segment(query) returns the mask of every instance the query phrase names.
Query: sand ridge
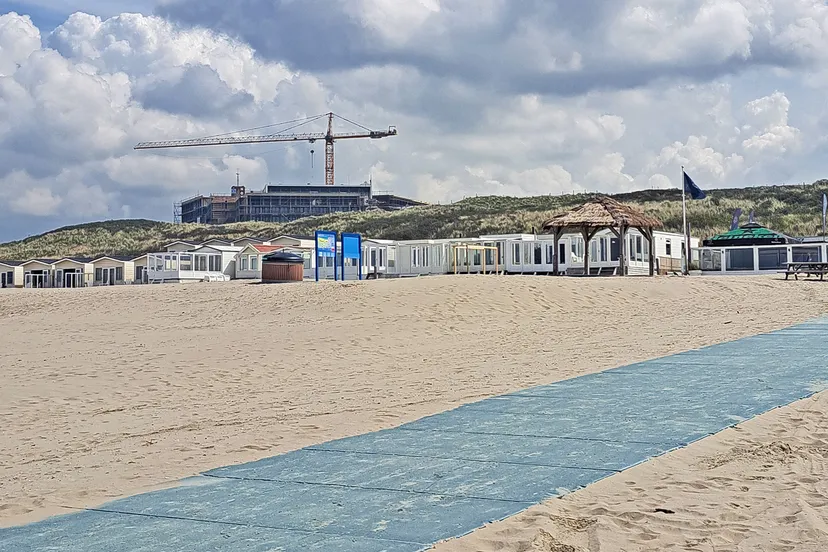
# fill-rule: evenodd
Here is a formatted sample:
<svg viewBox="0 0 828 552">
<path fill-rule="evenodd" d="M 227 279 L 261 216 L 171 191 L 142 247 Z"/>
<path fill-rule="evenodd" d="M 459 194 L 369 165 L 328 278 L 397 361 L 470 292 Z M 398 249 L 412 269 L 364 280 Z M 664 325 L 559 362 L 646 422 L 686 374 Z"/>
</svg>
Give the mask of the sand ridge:
<svg viewBox="0 0 828 552">
<path fill-rule="evenodd" d="M 817 282 L 786 282 L 771 278 L 584 278 L 446 276 L 392 281 L 265 286 L 240 283 L 139 286 L 74 290 L 1 290 L 0 295 L 0 418 L 6 430 L 0 436 L 0 524 L 23 523 L 72 507 L 92 506 L 118 496 L 140 492 L 214 467 L 257 459 L 332 439 L 393 426 L 485 397 L 786 326 L 826 312 L 828 288 Z"/>
</svg>

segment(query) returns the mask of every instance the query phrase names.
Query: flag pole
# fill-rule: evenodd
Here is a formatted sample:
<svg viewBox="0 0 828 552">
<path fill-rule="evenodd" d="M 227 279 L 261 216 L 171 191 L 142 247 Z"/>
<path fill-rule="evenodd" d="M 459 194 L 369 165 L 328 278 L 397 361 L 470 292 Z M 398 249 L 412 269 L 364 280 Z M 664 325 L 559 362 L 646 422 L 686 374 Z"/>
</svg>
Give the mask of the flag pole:
<svg viewBox="0 0 828 552">
<path fill-rule="evenodd" d="M 683 227 L 682 232 L 685 238 L 684 249 L 685 256 L 684 275 L 689 275 L 689 265 L 690 261 L 689 256 L 689 238 L 687 234 L 687 226 L 686 203 L 685 177 L 684 166 L 681 166 L 682 174 L 681 180 L 682 200 Z"/>
</svg>

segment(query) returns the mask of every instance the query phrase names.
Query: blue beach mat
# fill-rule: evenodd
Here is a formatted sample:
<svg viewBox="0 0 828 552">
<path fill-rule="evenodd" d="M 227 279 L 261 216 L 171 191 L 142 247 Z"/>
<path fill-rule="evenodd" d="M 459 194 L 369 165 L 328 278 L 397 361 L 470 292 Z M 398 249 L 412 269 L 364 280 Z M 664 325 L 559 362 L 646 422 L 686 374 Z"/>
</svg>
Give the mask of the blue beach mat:
<svg viewBox="0 0 828 552">
<path fill-rule="evenodd" d="M 782 330 L 524 390 L 470 404 L 392 429 L 329 442 L 247 464 L 219 468 L 181 482 L 175 487 L 121 499 L 95 509 L 54 517 L 37 523 L 0 530 L 0 552 L 77 552 L 238 551 L 251 552 L 302 551 L 415 552 L 444 539 L 461 536 L 487 523 L 513 515 L 545 499 L 567 493 L 757 415 L 828 388 L 828 317 Z"/>
</svg>

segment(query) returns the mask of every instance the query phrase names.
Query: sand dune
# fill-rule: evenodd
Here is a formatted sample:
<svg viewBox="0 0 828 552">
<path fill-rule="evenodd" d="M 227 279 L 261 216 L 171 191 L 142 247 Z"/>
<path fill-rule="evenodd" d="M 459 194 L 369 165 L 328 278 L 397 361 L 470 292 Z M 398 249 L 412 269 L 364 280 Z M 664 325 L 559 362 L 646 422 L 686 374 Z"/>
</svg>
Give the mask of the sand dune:
<svg viewBox="0 0 828 552">
<path fill-rule="evenodd" d="M 568 279 L 562 278 L 446 276 L 410 280 L 339 284 L 264 286 L 239 283 L 149 286 L 71 290 L 3 290 L 0 294 L 0 422 L 0 523 L 6 525 L 39 519 L 66 506 L 86 506 L 141 491 L 221 465 L 252 460 L 331 439 L 392 426 L 483 397 L 786 326 L 828 311 L 828 284 L 759 278 Z M 566 529 L 581 539 L 580 526 L 606 527 L 632 542 L 647 543 L 652 504 L 663 502 L 655 486 L 684 485 L 691 494 L 694 484 L 722 489 L 718 502 L 701 501 L 694 507 L 712 518 L 738 513 L 729 503 L 752 499 L 755 488 L 773 495 L 784 478 L 728 487 L 713 474 L 734 463 L 696 472 L 680 452 L 660 462 L 688 475 L 644 485 L 627 472 L 569 498 L 574 510 L 561 511 L 561 522 L 525 521 L 532 512 L 442 546 L 446 549 L 530 549 L 538 532 L 541 550 L 554 550 Z M 636 511 L 613 514 L 613 504 L 652 491 Z M 801 448 L 785 434 L 800 426 L 778 423 L 776 439 Z M 801 421 L 810 438 L 816 439 L 816 414 Z M 678 513 L 666 519 L 664 526 L 681 532 Z M 797 455 L 816 472 L 820 467 L 815 456 L 807 460 Z M 577 496 L 593 496 L 594 503 L 577 503 Z M 639 550 L 638 545 L 619 545 L 616 550 Z M 825 496 L 814 481 L 813 494 Z"/>
</svg>

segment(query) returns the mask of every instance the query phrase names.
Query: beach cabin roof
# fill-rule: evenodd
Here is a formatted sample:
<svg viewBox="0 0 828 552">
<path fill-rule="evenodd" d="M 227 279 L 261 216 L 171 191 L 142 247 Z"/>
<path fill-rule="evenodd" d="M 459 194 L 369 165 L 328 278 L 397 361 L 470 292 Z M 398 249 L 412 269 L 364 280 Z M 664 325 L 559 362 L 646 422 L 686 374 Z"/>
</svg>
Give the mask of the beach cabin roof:
<svg viewBox="0 0 828 552">
<path fill-rule="evenodd" d="M 14 267 L 22 265 L 23 263 L 22 261 L 4 260 L 0 260 L 0 265 L 6 266 L 9 267 Z"/>
<path fill-rule="evenodd" d="M 266 241 L 272 242 L 281 239 L 288 239 L 296 241 L 315 241 L 315 236 L 291 235 L 280 235 Z"/>
<path fill-rule="evenodd" d="M 85 264 L 90 263 L 93 259 L 86 257 L 65 257 L 52 262 L 51 264 L 55 264 L 60 263 L 65 261 L 69 261 L 78 264 Z"/>
<path fill-rule="evenodd" d="M 39 264 L 43 265 L 50 266 L 59 260 L 53 259 L 47 259 L 41 258 L 39 259 L 30 259 L 19 264 L 19 266 L 25 266 L 31 264 Z"/>
<path fill-rule="evenodd" d="M 228 245 L 237 246 L 242 246 L 250 244 L 264 244 L 267 240 L 262 238 L 256 237 L 245 236 L 240 238 L 233 239 Z"/>
<path fill-rule="evenodd" d="M 91 261 L 93 264 L 99 261 L 105 260 L 109 260 L 119 262 L 128 262 L 133 260 L 132 256 L 107 255 L 106 255 L 100 256 L 95 258 Z"/>
<path fill-rule="evenodd" d="M 145 253 L 138 256 L 131 257 L 129 260 L 133 261 L 137 261 L 144 258 L 148 257 L 148 253 Z"/>
<path fill-rule="evenodd" d="M 206 250 L 212 250 L 217 253 L 228 252 L 236 253 L 241 251 L 245 248 L 241 246 L 234 246 L 212 245 L 207 246 L 203 245 L 195 248 L 192 252 L 197 252 L 202 253 Z"/>
<path fill-rule="evenodd" d="M 189 246 L 193 247 L 197 247 L 198 245 L 197 243 L 186 241 L 181 240 L 177 240 L 175 241 L 167 244 L 162 247 L 166 248 L 180 244 Z"/>
<path fill-rule="evenodd" d="M 214 244 L 219 245 L 226 245 L 228 246 L 233 244 L 230 240 L 226 240 L 217 238 L 211 238 L 201 243 L 200 245 L 210 245 Z"/>
<path fill-rule="evenodd" d="M 278 245 L 268 245 L 256 244 L 252 244 L 248 246 L 254 249 L 260 253 L 270 253 L 274 251 L 279 250 L 284 248 L 284 246 Z"/>
<path fill-rule="evenodd" d="M 754 222 L 755 223 L 749 223 L 730 231 L 718 234 L 703 242 L 704 246 L 708 247 L 723 246 L 742 246 L 786 244 L 799 241 L 782 234 L 774 231 Z"/>
</svg>

